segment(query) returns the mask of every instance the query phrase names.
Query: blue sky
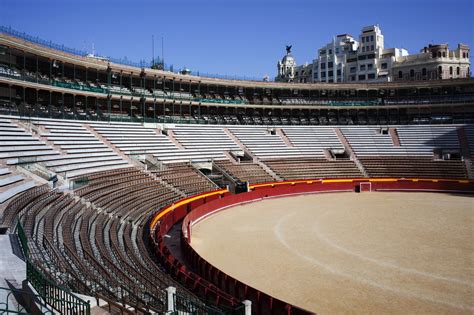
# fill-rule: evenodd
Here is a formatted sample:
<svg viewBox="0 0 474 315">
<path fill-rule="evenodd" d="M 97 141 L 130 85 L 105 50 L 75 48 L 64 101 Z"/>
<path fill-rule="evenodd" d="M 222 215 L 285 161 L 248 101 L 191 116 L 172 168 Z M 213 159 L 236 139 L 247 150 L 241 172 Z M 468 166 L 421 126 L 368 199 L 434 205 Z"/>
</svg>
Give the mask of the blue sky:
<svg viewBox="0 0 474 315">
<path fill-rule="evenodd" d="M 266 73 L 272 77 L 276 74 L 276 63 L 284 54 L 286 44 L 293 44 L 293 52 L 298 64 L 314 59 L 318 48 L 330 41 L 336 34 L 347 33 L 357 37 L 363 25 L 379 24 L 385 37 L 385 47 L 403 47 L 413 54 L 429 43 L 448 43 L 454 48 L 460 41 L 474 48 L 474 32 L 473 28 L 474 6 L 472 0 L 331 0 L 240 0 L 138 0 L 134 1 L 76 0 L 0 0 L 0 24 L 74 48 L 90 50 L 93 42 L 98 54 L 120 58 L 126 56 L 131 60 L 151 59 L 151 36 L 155 35 L 155 54 L 161 54 L 161 37 L 164 37 L 165 49 L 164 55 L 166 63 L 181 67 L 186 66 L 195 71 L 262 78 Z"/>
</svg>

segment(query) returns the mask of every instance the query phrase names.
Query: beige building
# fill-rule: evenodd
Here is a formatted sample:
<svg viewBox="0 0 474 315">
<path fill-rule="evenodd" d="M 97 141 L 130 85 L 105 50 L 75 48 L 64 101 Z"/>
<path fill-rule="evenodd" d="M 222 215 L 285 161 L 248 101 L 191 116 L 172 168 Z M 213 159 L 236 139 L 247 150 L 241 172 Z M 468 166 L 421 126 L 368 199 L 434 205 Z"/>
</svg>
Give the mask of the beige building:
<svg viewBox="0 0 474 315">
<path fill-rule="evenodd" d="M 465 78 L 470 76 L 469 45 L 458 44 L 457 50 L 449 50 L 448 44 L 441 44 L 439 45 L 430 45 L 422 49 L 420 53 L 411 55 L 398 57 L 392 66 L 393 80 L 397 81 L 404 80 L 422 80 L 445 79 Z"/>
<path fill-rule="evenodd" d="M 317 58 L 313 62 L 297 66 L 296 62 L 287 47 L 287 53 L 282 60 L 278 62 L 278 74 L 275 81 L 305 83 L 324 82 L 328 83 L 343 82 L 377 82 L 407 80 L 427 80 L 465 78 L 470 76 L 469 45 L 458 44 L 457 50 L 449 50 L 448 44 L 432 45 L 425 47 L 417 54 L 409 55 L 407 50 L 400 48 L 385 48 L 383 35 L 379 25 L 363 26 L 357 42 L 350 34 L 337 35 L 331 42 L 319 49 Z"/>
</svg>

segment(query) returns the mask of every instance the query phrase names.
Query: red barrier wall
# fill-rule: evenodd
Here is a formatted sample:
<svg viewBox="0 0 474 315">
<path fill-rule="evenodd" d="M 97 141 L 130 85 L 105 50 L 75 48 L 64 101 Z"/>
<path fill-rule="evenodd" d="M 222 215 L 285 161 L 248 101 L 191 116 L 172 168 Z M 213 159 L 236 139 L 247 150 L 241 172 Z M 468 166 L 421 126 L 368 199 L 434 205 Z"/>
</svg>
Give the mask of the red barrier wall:
<svg viewBox="0 0 474 315">
<path fill-rule="evenodd" d="M 256 314 L 312 314 L 310 312 L 276 299 L 229 276 L 209 263 L 197 254 L 191 246 L 188 226 L 216 212 L 241 203 L 258 201 L 263 198 L 282 197 L 291 195 L 324 192 L 359 191 L 362 186 L 363 191 L 369 190 L 374 191 L 421 191 L 463 193 L 474 193 L 474 182 L 453 180 L 399 179 L 339 179 L 337 180 L 316 180 L 294 181 L 254 185 L 248 193 L 233 195 L 224 190 L 204 194 L 188 198 L 164 209 L 155 215 L 151 223 L 151 240 L 157 254 L 164 265 L 173 276 L 200 295 L 220 305 L 231 306 L 236 306 L 243 300 L 247 299 L 252 301 L 252 311 Z M 163 237 L 171 228 L 174 224 L 182 219 L 182 245 L 183 255 L 190 266 L 195 270 L 196 274 L 188 271 L 184 265 L 172 256 L 163 241 Z"/>
</svg>

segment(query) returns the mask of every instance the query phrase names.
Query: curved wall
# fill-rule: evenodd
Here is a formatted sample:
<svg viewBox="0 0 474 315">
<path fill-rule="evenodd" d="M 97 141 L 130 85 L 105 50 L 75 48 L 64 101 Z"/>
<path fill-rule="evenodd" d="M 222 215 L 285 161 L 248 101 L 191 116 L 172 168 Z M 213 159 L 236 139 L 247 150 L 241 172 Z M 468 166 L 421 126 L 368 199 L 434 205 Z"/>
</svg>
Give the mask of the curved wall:
<svg viewBox="0 0 474 315">
<path fill-rule="evenodd" d="M 164 266 L 180 281 L 207 299 L 212 299 L 219 305 L 237 306 L 243 300 L 247 299 L 252 301 L 252 311 L 256 314 L 308 314 L 312 313 L 272 297 L 229 276 L 206 261 L 191 247 L 190 225 L 228 207 L 243 203 L 257 201 L 264 198 L 280 197 L 290 195 L 322 192 L 349 191 L 412 191 L 466 193 L 474 193 L 474 181 L 460 180 L 414 179 L 338 179 L 336 180 L 315 180 L 293 181 L 253 185 L 250 192 L 234 195 L 225 190 L 220 190 L 191 197 L 178 202 L 162 210 L 153 217 L 150 224 L 152 243 L 157 254 Z M 182 220 L 181 233 L 182 253 L 189 265 L 196 273 L 192 272 L 171 254 L 164 241 L 164 237 L 171 227 Z"/>
<path fill-rule="evenodd" d="M 120 73 L 129 74 L 139 77 L 143 75 L 149 79 L 158 77 L 179 82 L 189 82 L 221 86 L 265 89 L 314 90 L 328 90 L 347 89 L 351 90 L 362 89 L 370 90 L 377 89 L 406 88 L 441 87 L 453 85 L 453 81 L 457 85 L 461 86 L 466 85 L 472 85 L 473 79 L 437 80 L 401 81 L 389 82 L 357 83 L 298 83 L 270 82 L 246 80 L 234 80 L 206 77 L 187 75 L 148 68 L 142 68 L 115 63 L 76 55 L 44 46 L 31 42 L 0 32 L 0 44 L 4 46 L 17 50 L 29 55 L 37 55 L 43 57 L 47 60 L 56 60 L 62 63 L 75 66 L 94 69 L 105 72 L 109 70 Z"/>
</svg>

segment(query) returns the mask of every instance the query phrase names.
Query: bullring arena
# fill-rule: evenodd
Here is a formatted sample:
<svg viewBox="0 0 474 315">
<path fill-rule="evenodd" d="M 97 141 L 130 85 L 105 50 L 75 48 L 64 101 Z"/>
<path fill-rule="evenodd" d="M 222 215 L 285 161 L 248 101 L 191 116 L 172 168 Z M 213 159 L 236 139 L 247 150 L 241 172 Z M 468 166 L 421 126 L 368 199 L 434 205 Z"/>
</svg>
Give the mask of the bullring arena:
<svg viewBox="0 0 474 315">
<path fill-rule="evenodd" d="M 474 276 L 472 260 L 473 251 L 474 202 L 470 196 L 435 193 L 392 192 L 362 193 L 345 192 L 307 195 L 269 199 L 227 208 L 193 225 L 191 246 L 204 258 L 217 268 L 238 279 L 273 296 L 303 308 L 325 314 L 352 313 L 355 309 L 359 313 L 423 313 L 468 314 L 473 312 L 473 293 Z"/>
<path fill-rule="evenodd" d="M 419 80 L 377 82 L 305 83 L 254 81 L 201 76 L 92 56 L 0 26 L 0 312 L 82 315 L 116 314 L 307 315 L 315 313 L 473 314 L 474 235 L 474 79 L 468 77 L 445 80 L 436 76 Z"/>
</svg>

